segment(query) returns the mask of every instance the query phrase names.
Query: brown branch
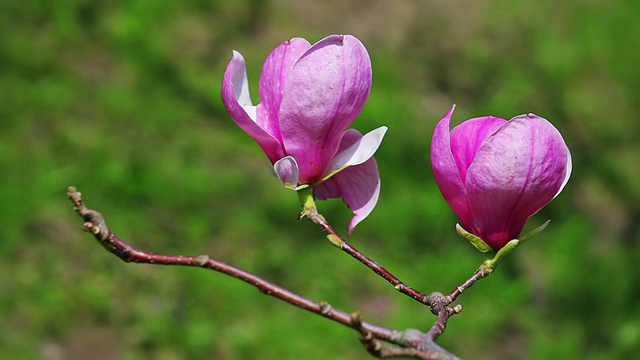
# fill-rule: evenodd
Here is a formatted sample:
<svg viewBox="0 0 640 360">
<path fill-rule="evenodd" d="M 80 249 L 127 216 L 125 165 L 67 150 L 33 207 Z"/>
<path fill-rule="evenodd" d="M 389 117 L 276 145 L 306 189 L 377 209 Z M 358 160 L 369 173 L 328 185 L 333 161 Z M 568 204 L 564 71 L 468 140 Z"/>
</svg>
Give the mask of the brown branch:
<svg viewBox="0 0 640 360">
<path fill-rule="evenodd" d="M 338 233 L 332 227 L 324 217 L 318 212 L 314 202 L 304 202 L 302 216 L 306 217 L 327 233 L 327 237 L 333 244 L 365 265 L 394 286 L 398 291 L 430 307 L 431 312 L 436 315 L 437 319 L 421 341 L 425 343 L 433 343 L 444 331 L 450 317 L 461 312 L 463 308 L 462 305 L 448 306 L 477 281 L 491 274 L 494 269 L 485 262 L 466 280 L 447 296 L 437 291 L 428 295 L 412 288 L 407 285 L 394 275 L 351 245 Z M 374 355 L 382 358 L 404 356 L 412 356 L 421 358 L 421 352 L 416 352 L 416 348 L 409 349 L 384 346 L 378 340 L 364 332 L 361 340 L 366 349 Z"/>
<path fill-rule="evenodd" d="M 362 334 L 361 341 L 367 350 L 373 355 L 381 358 L 398 357 L 412 357 L 420 359 L 432 359 L 453 360 L 458 358 L 435 343 L 433 335 L 426 334 L 414 329 L 399 331 L 379 326 L 363 321 L 359 315 L 354 315 L 334 308 L 325 302 L 317 302 L 301 296 L 251 273 L 236 267 L 211 258 L 207 255 L 195 256 L 169 255 L 152 253 L 137 249 L 119 238 L 109 229 L 102 215 L 97 211 L 87 208 L 83 202 L 80 192 L 74 187 L 68 187 L 68 196 L 73 203 L 76 211 L 85 220 L 84 227 L 85 231 L 91 232 L 102 246 L 122 260 L 126 262 L 162 265 L 171 265 L 188 266 L 209 269 L 231 276 L 254 286 L 261 292 L 354 329 Z M 441 322 L 443 332 L 447 317 L 443 320 L 439 318 L 436 323 Z M 378 265 L 376 270 L 384 274 L 388 272 Z M 425 303 L 430 298 L 424 294 Z M 398 345 L 392 347 L 388 343 Z M 398 279 L 397 284 L 403 284 Z M 391 279 L 396 278 L 389 274 Z"/>
<path fill-rule="evenodd" d="M 466 280 L 448 295 L 449 303 L 455 301 L 458 297 L 464 291 L 473 285 L 477 281 L 488 276 L 493 272 L 493 268 L 491 268 L 486 262 L 481 264 L 479 268 L 474 272 L 471 277 Z"/>
<path fill-rule="evenodd" d="M 439 319 L 428 334 L 415 329 L 408 329 L 404 331 L 404 339 L 409 342 L 421 344 L 417 347 L 400 347 L 381 342 L 365 330 L 358 326 L 362 323 L 359 314 L 352 314 L 352 320 L 355 326 L 361 333 L 360 341 L 367 350 L 373 355 L 380 358 L 411 357 L 422 359 L 449 359 L 443 356 L 439 351 L 439 346 L 435 344 L 433 334 L 430 334 L 435 327 L 440 327 L 440 325 L 436 326 L 441 320 Z M 450 315 L 442 314 L 442 321 L 445 325 L 447 319 Z M 445 330 L 443 324 L 442 330 Z M 458 359 L 456 356 L 454 359 Z"/>
<path fill-rule="evenodd" d="M 327 237 L 337 247 L 371 269 L 375 273 L 393 285 L 396 290 L 420 302 L 429 306 L 429 296 L 422 292 L 416 290 L 407 285 L 397 277 L 391 273 L 382 266 L 362 253 L 348 242 L 338 233 L 332 227 L 321 214 L 319 214 L 316 208 L 310 208 L 302 214 L 317 225 L 328 234 Z"/>
</svg>

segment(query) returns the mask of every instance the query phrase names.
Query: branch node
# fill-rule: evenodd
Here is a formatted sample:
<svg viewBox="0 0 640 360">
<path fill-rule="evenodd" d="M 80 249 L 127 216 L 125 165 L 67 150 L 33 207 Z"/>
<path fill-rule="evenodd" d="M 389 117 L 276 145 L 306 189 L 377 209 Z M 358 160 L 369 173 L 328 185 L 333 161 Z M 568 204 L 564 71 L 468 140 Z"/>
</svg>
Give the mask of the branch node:
<svg viewBox="0 0 640 360">
<path fill-rule="evenodd" d="M 328 234 L 326 237 L 333 245 L 339 248 L 342 248 L 344 241 L 337 236 L 336 236 L 333 234 Z"/>
<path fill-rule="evenodd" d="M 197 257 L 197 259 L 198 265 L 203 266 L 207 264 L 211 259 L 208 255 L 201 255 Z"/>
<path fill-rule="evenodd" d="M 384 351 L 384 346 L 379 340 L 375 338 L 372 332 L 366 330 L 363 326 L 362 322 L 362 318 L 360 314 L 356 312 L 351 314 L 351 324 L 353 328 L 361 333 L 361 336 L 358 338 L 368 352 L 373 355 L 381 358 L 386 357 Z"/>
<path fill-rule="evenodd" d="M 460 304 L 456 304 L 452 309 L 452 314 L 458 314 L 463 310 L 463 306 Z"/>
<path fill-rule="evenodd" d="M 321 309 L 321 313 L 324 315 L 328 315 L 333 309 L 333 308 L 329 303 L 325 301 L 321 301 L 320 303 Z"/>
<path fill-rule="evenodd" d="M 354 312 L 350 314 L 350 319 L 351 325 L 354 329 L 358 330 L 361 334 L 365 334 L 367 331 L 363 328 L 362 323 L 362 318 L 359 312 Z"/>
<path fill-rule="evenodd" d="M 85 222 L 83 225 L 84 230 L 85 232 L 89 232 L 95 235 L 99 234 L 100 230 L 97 226 L 96 228 L 93 223 L 89 222 Z"/>
<path fill-rule="evenodd" d="M 87 208 L 84 204 L 82 198 L 82 194 L 73 186 L 69 186 L 68 189 L 67 195 L 74 205 L 74 209 L 85 221 L 84 226 L 84 230 L 91 233 L 100 240 L 105 240 L 108 238 L 110 231 L 101 213 Z"/>
<path fill-rule="evenodd" d="M 393 330 L 390 339 L 390 341 L 397 344 L 404 343 L 406 342 L 406 331 L 403 331 Z"/>
<path fill-rule="evenodd" d="M 428 304 L 430 304 L 430 309 L 433 315 L 437 315 L 451 303 L 451 298 L 445 295 L 440 292 L 432 292 L 428 297 Z"/>
</svg>

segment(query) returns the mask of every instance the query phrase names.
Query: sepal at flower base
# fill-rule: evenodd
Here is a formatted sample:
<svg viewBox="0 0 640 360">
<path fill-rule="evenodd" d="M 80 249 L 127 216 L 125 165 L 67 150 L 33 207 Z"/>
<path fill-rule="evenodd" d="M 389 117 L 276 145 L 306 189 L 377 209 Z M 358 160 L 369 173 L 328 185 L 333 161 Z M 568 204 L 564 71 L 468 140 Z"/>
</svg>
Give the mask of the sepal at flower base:
<svg viewBox="0 0 640 360">
<path fill-rule="evenodd" d="M 526 241 L 539 233 L 547 227 L 551 220 L 547 220 L 540 226 L 534 229 L 523 236 L 519 237 L 520 243 L 524 243 Z"/>
<path fill-rule="evenodd" d="M 476 249 L 483 253 L 486 253 L 492 251 L 492 248 L 487 244 L 479 237 L 465 230 L 460 224 L 456 224 L 456 230 L 459 235 L 470 242 Z"/>
<path fill-rule="evenodd" d="M 297 193 L 301 208 L 300 219 L 305 217 L 309 217 L 313 213 L 317 213 L 317 209 L 313 193 L 313 188 L 308 187 L 297 191 Z"/>
<path fill-rule="evenodd" d="M 495 254 L 492 258 L 485 261 L 484 263 L 489 269 L 494 270 L 497 266 L 498 262 L 507 254 L 514 250 L 521 242 L 517 239 L 513 239 L 508 242 L 499 250 Z"/>
<path fill-rule="evenodd" d="M 546 222 L 518 239 L 513 239 L 507 242 L 503 247 L 496 251 L 494 250 L 479 237 L 466 231 L 463 227 L 456 223 L 456 230 L 459 235 L 467 240 L 475 247 L 489 258 L 484 262 L 485 266 L 492 270 L 496 268 L 499 261 L 506 255 L 515 249 L 519 245 L 520 245 L 534 236 L 538 234 L 548 226 L 550 220 L 547 220 Z"/>
</svg>

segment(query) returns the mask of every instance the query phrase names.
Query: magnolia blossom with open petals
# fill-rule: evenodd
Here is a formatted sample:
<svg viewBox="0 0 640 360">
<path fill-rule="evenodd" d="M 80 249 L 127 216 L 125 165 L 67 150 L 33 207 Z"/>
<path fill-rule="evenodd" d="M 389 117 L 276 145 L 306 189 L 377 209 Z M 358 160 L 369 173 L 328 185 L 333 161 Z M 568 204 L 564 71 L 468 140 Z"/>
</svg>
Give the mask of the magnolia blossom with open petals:
<svg viewBox="0 0 640 360">
<path fill-rule="evenodd" d="M 509 241 L 518 237 L 529 217 L 536 213 L 559 194 L 568 181 L 572 167 L 570 152 L 558 130 L 548 121 L 533 114 L 521 115 L 509 120 L 489 116 L 470 119 L 450 130 L 450 121 L 455 105 L 437 125 L 433 134 L 431 149 L 431 159 L 435 179 L 445 199 L 460 219 L 465 230 L 479 237 L 494 250 L 500 249 Z"/>
<path fill-rule="evenodd" d="M 365 48 L 357 38 L 349 35 L 331 35 L 312 45 L 305 39 L 295 38 L 284 42 L 270 53 L 264 63 L 259 83 L 260 103 L 254 106 L 250 96 L 244 58 L 235 50 L 225 72 L 222 85 L 222 100 L 228 112 L 235 122 L 257 142 L 271 161 L 275 172 L 284 186 L 297 190 L 312 186 L 318 199 L 341 197 L 355 214 L 349 226 L 349 232 L 373 210 L 378 198 L 380 186 L 379 173 L 373 155 L 379 146 L 387 128 L 381 127 L 363 136 L 358 130 L 347 129 L 362 109 L 369 94 L 372 77 L 370 58 Z"/>
</svg>

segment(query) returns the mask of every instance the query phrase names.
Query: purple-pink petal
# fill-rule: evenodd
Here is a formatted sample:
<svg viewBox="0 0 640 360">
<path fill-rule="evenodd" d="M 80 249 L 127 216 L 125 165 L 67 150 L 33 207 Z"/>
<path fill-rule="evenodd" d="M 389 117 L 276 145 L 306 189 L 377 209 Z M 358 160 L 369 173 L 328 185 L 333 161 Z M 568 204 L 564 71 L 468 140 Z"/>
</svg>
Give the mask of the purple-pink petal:
<svg viewBox="0 0 640 360">
<path fill-rule="evenodd" d="M 295 64 L 289 74 L 288 80 L 285 85 L 279 113 L 280 126 L 283 143 L 287 153 L 297 160 L 300 170 L 300 182 L 311 184 L 320 180 L 330 161 L 335 155 L 344 132 L 362 109 L 368 96 L 371 83 L 371 66 L 368 54 L 361 42 L 352 36 L 331 35 L 321 40 L 308 49 Z"/>
<path fill-rule="evenodd" d="M 472 231 L 495 249 L 499 249 L 510 240 L 518 237 L 527 219 L 538 211 L 556 196 L 568 177 L 568 162 L 569 152 L 560 133 L 545 119 L 532 115 L 523 115 L 515 118 L 506 123 L 485 141 L 478 151 L 468 171 L 465 189 L 473 219 Z"/>
<path fill-rule="evenodd" d="M 277 161 L 274 165 L 274 171 L 280 180 L 283 186 L 294 189 L 297 187 L 299 180 L 299 171 L 297 163 L 295 159 L 291 156 L 287 156 Z"/>
<path fill-rule="evenodd" d="M 263 65 L 259 83 L 259 91 L 261 102 L 262 112 L 260 112 L 257 121 L 261 127 L 267 130 L 282 143 L 278 114 L 282 99 L 285 86 L 291 70 L 296 62 L 312 45 L 304 38 L 293 38 L 284 42 L 273 50 L 267 57 Z"/>
<path fill-rule="evenodd" d="M 479 149 L 486 139 L 508 121 L 501 118 L 490 116 L 468 119 L 452 129 L 450 133 L 450 143 L 451 149 L 463 186 L 465 185 L 467 171 Z"/>
<path fill-rule="evenodd" d="M 354 213 L 348 228 L 348 235 L 351 235 L 356 225 L 366 218 L 374 209 L 378 199 L 380 190 L 380 179 L 377 164 L 374 158 L 371 158 L 365 163 L 347 168 L 325 181 L 315 187 L 315 192 L 318 199 L 323 200 L 327 198 L 341 198 Z"/>
<path fill-rule="evenodd" d="M 464 188 L 464 183 L 461 177 L 454 157 L 451 149 L 450 126 L 451 117 L 455 108 L 455 104 L 436 126 L 433 133 L 431 147 L 431 162 L 435 180 L 442 193 L 444 198 L 460 219 L 464 227 L 468 229 L 473 224 L 470 210 L 468 206 Z"/>
<path fill-rule="evenodd" d="M 285 155 L 283 147 L 279 141 L 256 122 L 256 108 L 252 105 L 249 93 L 245 62 L 241 54 L 234 51 L 232 60 L 229 63 L 224 74 L 221 91 L 223 103 L 228 112 L 231 117 L 237 124 L 241 128 L 255 140 L 261 147 L 270 160 L 274 163 Z"/>
<path fill-rule="evenodd" d="M 341 198 L 354 213 L 348 228 L 348 234 L 350 235 L 357 224 L 366 218 L 373 210 L 378 200 L 380 189 L 380 179 L 376 161 L 372 156 L 366 161 L 358 165 L 350 166 L 339 172 L 330 178 L 315 186 L 315 194 L 317 199 L 322 200 L 329 198 Z M 356 130 L 351 129 L 346 132 L 340 145 L 339 151 L 343 151 L 359 141 L 364 137 Z"/>
</svg>

